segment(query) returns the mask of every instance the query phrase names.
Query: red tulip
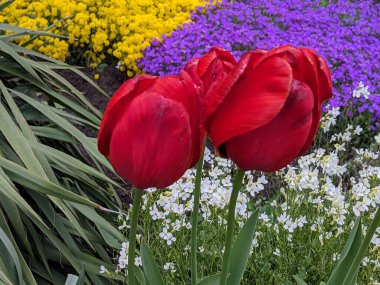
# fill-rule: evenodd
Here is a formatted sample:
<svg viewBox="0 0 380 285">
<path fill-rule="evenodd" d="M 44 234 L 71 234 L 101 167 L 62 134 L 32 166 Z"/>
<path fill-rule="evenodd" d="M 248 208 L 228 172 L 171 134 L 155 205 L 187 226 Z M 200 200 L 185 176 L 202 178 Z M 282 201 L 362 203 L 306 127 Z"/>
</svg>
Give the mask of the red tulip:
<svg viewBox="0 0 380 285">
<path fill-rule="evenodd" d="M 199 58 L 194 58 L 189 61 L 186 65 L 184 69 L 193 79 L 200 91 L 203 96 L 201 96 L 201 114 L 205 115 L 204 107 L 208 106 L 206 102 L 210 100 L 209 96 L 213 97 L 213 90 L 217 83 L 230 73 L 230 71 L 236 66 L 236 61 L 230 53 L 224 49 L 219 47 L 212 47 L 208 53 Z"/>
<path fill-rule="evenodd" d="M 180 178 L 187 169 L 195 165 L 199 159 L 203 145 L 205 134 L 199 113 L 199 95 L 191 78 L 186 72 L 182 71 L 179 76 L 170 76 L 159 78 L 148 75 L 141 75 L 125 82 L 112 97 L 107 107 L 102 121 L 98 138 L 98 147 L 100 152 L 108 157 L 116 172 L 122 177 L 141 190 L 150 187 L 165 188 Z"/>
<path fill-rule="evenodd" d="M 250 52 L 244 55 L 233 70 L 222 80 L 218 83 L 207 103 L 206 110 L 206 128 L 211 139 L 220 152 L 229 157 L 241 168 L 247 170 L 258 170 L 270 172 L 280 169 L 308 150 L 316 133 L 321 117 L 321 103 L 332 97 L 332 87 L 330 73 L 326 63 L 314 50 L 286 45 L 267 51 L 259 50 Z"/>
<path fill-rule="evenodd" d="M 232 55 L 227 51 L 219 47 L 214 47 L 207 53 L 199 58 L 194 58 L 189 61 L 186 65 L 184 69 L 186 71 L 191 75 L 195 82 L 199 85 L 200 81 L 205 90 L 203 91 L 207 92 L 211 85 L 215 83 L 220 80 L 233 69 L 236 64 L 236 61 Z"/>
</svg>

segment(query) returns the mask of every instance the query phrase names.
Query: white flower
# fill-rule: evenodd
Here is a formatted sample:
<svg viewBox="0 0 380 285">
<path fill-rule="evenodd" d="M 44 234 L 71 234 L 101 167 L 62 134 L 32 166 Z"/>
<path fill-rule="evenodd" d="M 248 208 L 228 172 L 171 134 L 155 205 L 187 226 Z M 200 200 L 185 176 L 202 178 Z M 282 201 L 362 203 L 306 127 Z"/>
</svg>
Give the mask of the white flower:
<svg viewBox="0 0 380 285">
<path fill-rule="evenodd" d="M 266 223 L 270 221 L 270 220 L 267 214 L 266 213 L 262 213 L 259 217 L 259 219 L 260 219 Z"/>
<path fill-rule="evenodd" d="M 360 135 L 362 133 L 363 129 L 364 128 L 360 128 L 362 127 L 358 125 L 355 129 L 354 132 L 356 135 Z"/>
<path fill-rule="evenodd" d="M 171 245 L 172 243 L 176 241 L 176 239 L 171 232 L 169 232 L 167 227 L 164 227 L 162 231 L 159 235 L 162 239 L 166 240 L 167 244 L 167 245 Z"/>
<path fill-rule="evenodd" d="M 370 94 L 368 90 L 369 87 L 364 85 L 362 81 L 361 80 L 356 88 L 353 92 L 353 97 L 356 98 L 360 98 L 362 96 L 366 99 L 368 99 L 368 97 Z"/>
<path fill-rule="evenodd" d="M 169 270 L 174 273 L 175 271 L 176 273 L 176 270 L 174 264 L 175 263 L 169 262 L 167 263 L 165 263 L 163 267 L 165 271 L 166 270 Z"/>
<path fill-rule="evenodd" d="M 143 266 L 142 265 L 142 261 L 141 256 L 136 256 L 135 259 L 135 265 L 139 267 Z"/>
<path fill-rule="evenodd" d="M 380 145 L 380 132 L 378 135 L 374 137 L 374 138 L 376 142 L 376 143 Z"/>
<path fill-rule="evenodd" d="M 121 67 L 124 63 L 121 61 L 119 61 L 115 67 L 117 70 L 120 70 Z"/>
<path fill-rule="evenodd" d="M 281 253 L 279 249 L 277 247 L 273 253 L 274 255 L 279 256 L 281 255 Z"/>
<path fill-rule="evenodd" d="M 335 107 L 333 108 L 327 112 L 327 113 L 322 119 L 321 125 L 325 133 L 329 131 L 331 127 L 336 125 L 337 120 L 336 120 L 339 115 L 340 115 L 340 109 L 339 107 Z"/>
<path fill-rule="evenodd" d="M 108 273 L 108 271 L 106 267 L 102 265 L 100 267 L 99 273 L 101 274 Z"/>
</svg>

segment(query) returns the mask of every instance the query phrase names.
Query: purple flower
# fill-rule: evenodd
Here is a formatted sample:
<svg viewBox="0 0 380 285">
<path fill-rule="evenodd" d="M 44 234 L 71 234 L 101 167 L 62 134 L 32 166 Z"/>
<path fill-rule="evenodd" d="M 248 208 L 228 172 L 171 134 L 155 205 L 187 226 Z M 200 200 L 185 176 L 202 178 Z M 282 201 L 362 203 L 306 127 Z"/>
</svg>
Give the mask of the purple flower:
<svg viewBox="0 0 380 285">
<path fill-rule="evenodd" d="M 359 112 L 370 112 L 375 125 L 379 126 L 380 114 L 380 64 L 380 5 L 371 0 L 357 1 L 339 0 L 329 4 L 325 7 L 319 5 L 320 1 L 288 0 L 248 0 L 231 3 L 225 2 L 214 7 L 209 7 L 205 13 L 200 9 L 192 15 L 192 22 L 175 31 L 161 43 L 155 40 L 144 52 L 145 56 L 139 64 L 145 72 L 159 75 L 168 74 L 176 74 L 190 58 L 201 56 L 213 46 L 219 46 L 229 50 L 238 59 L 246 52 L 255 48 L 268 49 L 288 43 L 293 45 L 313 48 L 328 61 L 331 68 L 334 85 L 334 97 L 328 102 L 332 106 L 346 106 L 353 103 L 352 98 L 352 93 L 360 81 L 369 86 L 369 90 L 378 95 L 371 95 L 368 99 L 359 98 L 357 104 Z"/>
</svg>

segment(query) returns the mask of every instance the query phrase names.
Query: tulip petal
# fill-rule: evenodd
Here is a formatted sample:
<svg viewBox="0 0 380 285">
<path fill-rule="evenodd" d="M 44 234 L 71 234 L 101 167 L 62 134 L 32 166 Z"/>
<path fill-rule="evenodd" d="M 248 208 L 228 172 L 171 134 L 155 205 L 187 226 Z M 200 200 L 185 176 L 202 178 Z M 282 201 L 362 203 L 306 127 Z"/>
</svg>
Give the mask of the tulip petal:
<svg viewBox="0 0 380 285">
<path fill-rule="evenodd" d="M 332 97 L 332 83 L 330 71 L 326 62 L 324 59 L 314 52 L 314 55 L 317 59 L 318 65 L 319 63 L 318 73 L 320 85 L 320 102 L 326 101 Z"/>
<path fill-rule="evenodd" d="M 163 97 L 159 94 L 146 92 L 141 96 L 136 97 L 127 107 L 114 128 L 110 145 L 110 161 L 117 173 L 138 188 L 143 189 L 150 187 L 165 188 L 180 178 L 187 169 L 191 160 L 191 132 L 188 113 L 181 103 Z"/>
<path fill-rule="evenodd" d="M 233 137 L 238 136 L 251 131 L 269 123 L 280 111 L 284 105 L 289 93 L 292 80 L 292 71 L 290 65 L 283 59 L 279 57 L 271 57 L 262 61 L 253 69 L 249 69 L 245 63 L 237 66 L 226 78 L 233 77 L 220 83 L 219 89 L 226 87 L 228 93 L 215 112 L 209 118 L 206 126 L 209 131 L 210 138 L 217 147 Z M 244 62 L 249 61 L 249 54 L 248 57 L 242 59 Z"/>
<path fill-rule="evenodd" d="M 186 64 L 183 70 L 189 74 L 196 85 L 197 87 L 201 89 L 200 92 L 201 96 L 203 96 L 203 82 L 198 73 L 198 68 L 199 58 L 194 58 L 189 61 Z"/>
<path fill-rule="evenodd" d="M 300 50 L 304 55 L 306 59 L 305 64 L 305 73 L 309 75 L 304 81 L 313 91 L 314 97 L 313 120 L 309 135 L 304 145 L 300 150 L 299 155 L 304 154 L 309 149 L 316 134 L 317 133 L 321 117 L 322 110 L 321 107 L 321 85 L 319 79 L 319 63 L 314 53 L 311 49 L 301 48 Z"/>
<path fill-rule="evenodd" d="M 200 58 L 199 57 L 198 69 L 198 73 L 200 77 L 203 77 L 208 69 L 211 63 L 216 60 L 220 63 L 223 62 L 229 63 L 233 66 L 236 65 L 236 61 L 232 55 L 226 50 L 222 48 L 218 47 L 213 47 L 210 51 Z"/>
<path fill-rule="evenodd" d="M 182 104 L 190 115 L 190 124 L 192 132 L 192 141 L 193 159 L 190 167 L 194 166 L 198 161 L 200 157 L 205 137 L 205 132 L 201 118 L 201 114 L 199 106 L 200 97 L 199 92 L 194 82 L 188 73 L 184 71 L 181 71 L 179 76 L 168 76 L 157 79 L 156 83 L 152 89 L 164 97 L 178 102 Z"/>
<path fill-rule="evenodd" d="M 189 167 L 193 167 L 199 160 L 204 147 L 206 136 L 206 131 L 204 127 L 204 111 L 203 106 L 201 106 L 202 89 L 197 88 L 192 79 L 190 75 L 186 72 L 182 70 L 180 73 L 180 75 L 184 89 L 186 93 L 186 97 L 188 101 L 190 118 L 190 124 L 192 132 L 192 138 L 193 146 L 192 144 L 193 155 L 193 159 Z"/>
<path fill-rule="evenodd" d="M 233 69 L 229 72 L 228 76 L 226 76 L 217 84 L 212 85 L 206 93 L 204 97 L 205 113 L 205 117 L 207 118 L 211 116 L 222 102 L 236 82 L 238 81 L 240 77 L 252 63 L 257 61 L 267 52 L 263 50 L 257 50 L 249 52 L 244 55 Z"/>
<path fill-rule="evenodd" d="M 109 156 L 109 149 L 110 141 L 112 133 L 114 127 L 118 121 L 120 115 L 123 113 L 126 106 L 133 98 L 154 84 L 156 77 L 148 75 L 141 75 L 136 77 L 125 82 L 115 93 L 108 104 L 102 119 L 98 136 L 98 148 L 101 153 L 106 156 Z"/>
<path fill-rule="evenodd" d="M 252 131 L 229 140 L 225 144 L 228 156 L 242 169 L 249 170 L 259 170 L 269 172 L 275 171 L 282 168 L 291 162 L 298 156 L 299 150 L 304 144 L 310 131 L 312 123 L 312 111 L 314 103 L 314 98 L 311 89 L 305 84 L 298 81 L 293 81 L 291 90 L 288 98 L 280 113 L 268 124 Z"/>
</svg>

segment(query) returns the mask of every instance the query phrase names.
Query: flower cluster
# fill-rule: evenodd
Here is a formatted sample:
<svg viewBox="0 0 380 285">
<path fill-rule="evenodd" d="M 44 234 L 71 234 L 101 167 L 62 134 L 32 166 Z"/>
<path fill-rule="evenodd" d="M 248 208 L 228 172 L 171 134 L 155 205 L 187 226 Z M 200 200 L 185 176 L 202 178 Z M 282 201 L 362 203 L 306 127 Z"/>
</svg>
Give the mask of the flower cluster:
<svg viewBox="0 0 380 285">
<path fill-rule="evenodd" d="M 380 4 L 373 0 L 359 1 L 351 1 L 345 0 L 335 1 L 267 0 L 226 2 L 222 5 L 209 8 L 206 14 L 196 13 L 192 16 L 193 23 L 184 25 L 183 29 L 174 32 L 162 42 L 154 41 L 144 52 L 145 57 L 141 60 L 140 64 L 146 72 L 161 75 L 175 73 L 191 58 L 200 56 L 212 46 L 217 45 L 232 51 L 233 55 L 237 58 L 241 57 L 246 51 L 256 48 L 272 48 L 286 43 L 290 43 L 295 45 L 315 48 L 328 62 L 332 69 L 332 77 L 335 85 L 334 98 L 330 101 L 331 107 L 347 106 L 351 105 L 358 106 L 360 112 L 367 111 L 371 113 L 375 126 L 380 127 L 380 74 L 378 64 L 373 64 L 380 61 L 380 33 L 379 24 Z M 352 85 L 361 87 L 360 82 L 366 82 L 368 88 L 361 93 L 352 94 Z M 322 5 L 325 1 L 329 5 Z"/>
<path fill-rule="evenodd" d="M 69 37 L 69 40 L 45 37 L 40 37 L 27 44 L 28 48 L 37 50 L 47 55 L 64 61 L 73 53 L 79 52 L 95 66 L 104 60 L 108 54 L 122 62 L 121 70 L 127 69 L 130 75 L 139 71 L 135 63 L 136 59 L 143 58 L 141 51 L 147 47 L 153 38 L 161 39 L 162 34 L 168 36 L 176 28 L 189 21 L 191 11 L 197 7 L 210 3 L 206 0 L 157 1 L 149 0 L 140 1 L 120 0 L 108 0 L 104 1 L 94 0 L 85 0 L 81 1 L 69 0 L 62 5 L 62 1 L 52 0 L 40 0 L 36 1 L 26 0 L 17 0 L 0 13 L 0 22 L 16 25 L 26 28 L 38 30 L 44 30 Z M 26 36 L 17 42 L 24 45 L 31 36 Z"/>
</svg>

